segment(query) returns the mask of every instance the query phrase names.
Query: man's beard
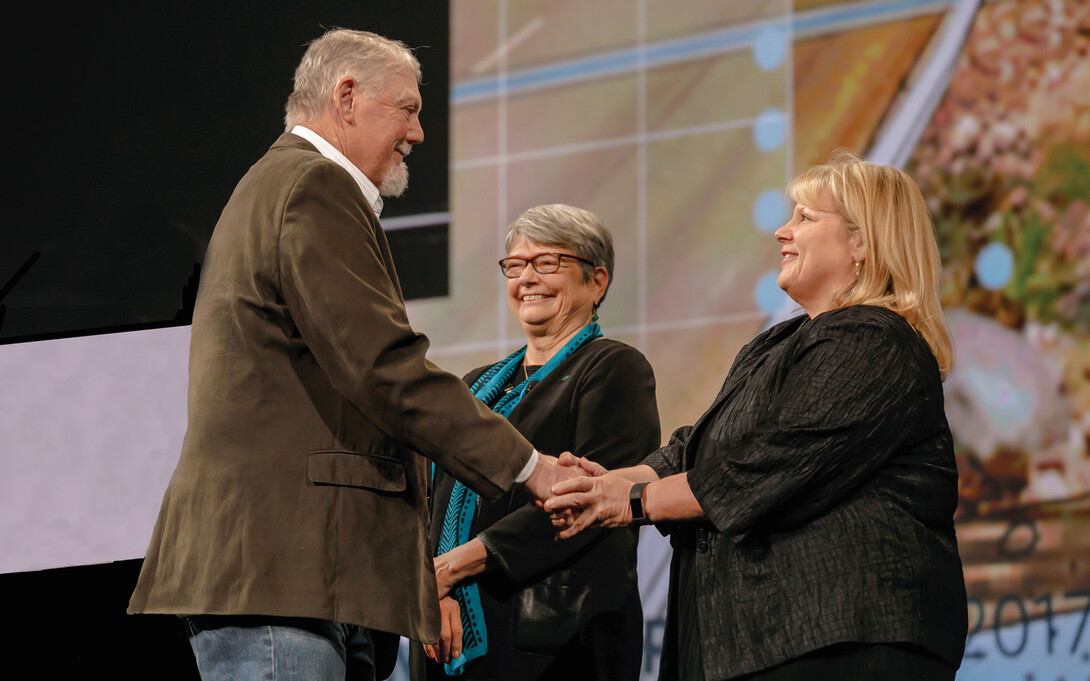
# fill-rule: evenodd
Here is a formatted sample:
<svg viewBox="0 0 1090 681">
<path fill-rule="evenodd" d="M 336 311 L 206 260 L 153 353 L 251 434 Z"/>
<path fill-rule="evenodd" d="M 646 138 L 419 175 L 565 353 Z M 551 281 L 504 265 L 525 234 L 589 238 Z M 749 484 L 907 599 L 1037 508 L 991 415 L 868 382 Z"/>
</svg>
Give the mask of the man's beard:
<svg viewBox="0 0 1090 681">
<path fill-rule="evenodd" d="M 403 139 L 396 148 L 402 157 L 401 163 L 391 168 L 386 174 L 379 186 L 379 191 L 381 196 L 393 197 L 399 197 L 405 192 L 408 186 L 409 175 L 407 166 L 403 159 L 412 153 L 412 145 Z"/>
<path fill-rule="evenodd" d="M 405 192 L 408 186 L 409 178 L 409 173 L 406 163 L 403 161 L 390 169 L 386 174 L 378 188 L 381 196 L 390 197 L 399 197 Z"/>
</svg>

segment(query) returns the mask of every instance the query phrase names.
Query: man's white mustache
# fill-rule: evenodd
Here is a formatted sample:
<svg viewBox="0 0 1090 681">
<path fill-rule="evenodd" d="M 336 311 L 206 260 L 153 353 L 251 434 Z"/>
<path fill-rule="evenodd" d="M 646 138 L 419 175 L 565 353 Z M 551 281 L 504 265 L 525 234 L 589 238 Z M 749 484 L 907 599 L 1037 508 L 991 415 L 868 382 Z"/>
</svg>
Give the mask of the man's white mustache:
<svg viewBox="0 0 1090 681">
<path fill-rule="evenodd" d="M 403 142 L 396 146 L 396 150 L 401 154 L 403 158 L 411 154 L 412 145 L 406 142 Z"/>
</svg>

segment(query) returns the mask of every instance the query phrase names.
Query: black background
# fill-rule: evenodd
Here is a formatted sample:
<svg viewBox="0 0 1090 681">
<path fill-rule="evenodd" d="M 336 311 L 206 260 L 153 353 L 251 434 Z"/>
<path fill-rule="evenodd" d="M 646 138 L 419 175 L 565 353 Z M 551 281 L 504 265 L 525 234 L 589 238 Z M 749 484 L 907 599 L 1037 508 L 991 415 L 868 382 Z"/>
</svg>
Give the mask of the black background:
<svg viewBox="0 0 1090 681">
<path fill-rule="evenodd" d="M 0 229 L 0 287 L 4 287 L 35 252 L 41 255 L 1 300 L 0 343 L 188 322 L 193 287 L 183 296 L 221 210 L 237 181 L 283 131 L 283 108 L 306 43 L 335 26 L 370 30 L 399 39 L 415 49 L 424 73 L 422 123 L 426 138 L 409 160 L 412 183 L 403 198 L 387 200 L 382 217 L 448 211 L 448 8 L 446 2 L 343 0 L 339 2 L 229 2 L 129 3 L 129 8 L 94 2 L 60 10 L 48 3 L 20 11 L 27 19 L 8 22 L 6 47 L 10 154 L 8 189 L 14 208 Z M 391 239 L 398 262 L 430 262 L 443 257 L 442 267 L 401 272 L 407 298 L 446 294 L 446 226 L 435 229 L 406 231 Z"/>
</svg>

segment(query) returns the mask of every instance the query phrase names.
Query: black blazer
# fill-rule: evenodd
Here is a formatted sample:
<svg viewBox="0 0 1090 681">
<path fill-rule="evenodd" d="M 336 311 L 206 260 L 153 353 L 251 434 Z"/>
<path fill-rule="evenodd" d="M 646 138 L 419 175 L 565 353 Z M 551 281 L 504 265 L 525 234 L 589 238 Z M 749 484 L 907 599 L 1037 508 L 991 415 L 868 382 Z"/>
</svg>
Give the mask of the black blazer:
<svg viewBox="0 0 1090 681">
<path fill-rule="evenodd" d="M 577 656 L 582 669 L 602 668 L 606 678 L 638 678 L 642 647 L 642 614 L 638 597 L 636 570 L 637 533 L 633 530 L 591 530 L 566 541 L 554 541 L 555 531 L 545 513 L 533 505 L 529 496 L 519 489 L 494 502 L 482 501 L 471 530 L 488 548 L 498 568 L 479 576 L 488 640 L 487 664 L 492 678 L 533 679 L 566 663 L 555 656 Z M 641 353 L 622 342 L 601 338 L 584 346 L 530 390 L 508 417 L 511 423 L 543 453 L 556 455 L 568 450 L 612 468 L 634 465 L 661 444 L 653 371 Z M 531 631 L 520 637 L 520 605 L 526 599 L 542 599 L 547 590 L 562 591 L 568 608 L 554 614 L 547 629 L 555 635 L 553 645 Z M 432 546 L 437 548 L 454 479 L 440 468 L 436 475 L 433 494 Z M 470 385 L 489 367 L 481 367 L 464 377 Z M 466 678 L 473 678 L 481 672 L 476 660 L 468 666 Z M 605 634 L 611 639 L 609 645 L 594 645 Z M 424 678 L 417 663 L 413 678 Z M 429 677 L 436 676 L 435 665 L 430 664 Z M 625 634 L 618 637 L 618 621 Z"/>
<path fill-rule="evenodd" d="M 917 644 L 958 667 L 963 651 L 967 625 L 966 594 L 952 517 L 957 503 L 957 474 L 937 364 L 926 343 L 900 316 L 882 307 L 854 306 L 826 312 L 812 320 L 803 316 L 772 327 L 741 350 L 717 399 L 695 426 L 677 431 L 668 445 L 645 460 L 661 477 L 688 470 L 688 481 L 708 521 L 674 525 L 675 561 L 691 561 L 698 582 L 689 586 L 696 611 L 678 613 L 683 628 L 698 628 L 705 677 L 717 681 L 764 669 L 838 642 L 903 642 Z M 676 665 L 666 650 L 662 665 Z"/>
</svg>

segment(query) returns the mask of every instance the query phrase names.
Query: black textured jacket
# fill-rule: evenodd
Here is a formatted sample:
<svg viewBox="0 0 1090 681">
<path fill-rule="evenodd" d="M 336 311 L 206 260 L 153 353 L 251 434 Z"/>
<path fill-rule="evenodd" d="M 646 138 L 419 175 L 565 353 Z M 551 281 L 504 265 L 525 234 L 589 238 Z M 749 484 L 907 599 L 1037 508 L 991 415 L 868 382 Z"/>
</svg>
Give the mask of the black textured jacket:
<svg viewBox="0 0 1090 681">
<path fill-rule="evenodd" d="M 962 657 L 967 626 L 966 593 L 952 519 L 957 502 L 957 474 L 937 364 L 925 341 L 897 314 L 879 307 L 853 306 L 784 322 L 759 335 L 740 351 L 716 401 L 695 425 L 675 432 L 670 443 L 643 461 L 664 476 L 688 470 L 688 481 L 708 521 L 675 525 L 675 561 L 694 561 L 696 612 L 682 612 L 678 618 L 683 636 L 698 631 L 707 681 L 726 679 L 774 666 L 819 648 L 841 642 L 906 642 L 920 645 L 957 667 Z M 675 664 L 667 641 L 662 664 L 668 669 Z"/>
</svg>

